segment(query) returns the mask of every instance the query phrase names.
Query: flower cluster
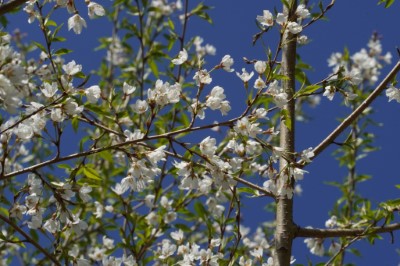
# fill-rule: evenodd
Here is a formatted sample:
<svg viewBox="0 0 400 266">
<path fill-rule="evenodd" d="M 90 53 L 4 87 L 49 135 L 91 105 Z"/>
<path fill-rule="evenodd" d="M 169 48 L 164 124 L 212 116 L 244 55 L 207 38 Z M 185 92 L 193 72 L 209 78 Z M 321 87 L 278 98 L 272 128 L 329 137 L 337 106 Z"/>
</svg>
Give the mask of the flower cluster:
<svg viewBox="0 0 400 266">
<path fill-rule="evenodd" d="M 274 22 L 282 26 L 283 30 L 287 30 L 293 34 L 298 34 L 302 31 L 301 20 L 305 19 L 310 17 L 310 11 L 306 8 L 304 4 L 300 4 L 297 8 L 295 13 L 296 15 L 297 21 L 288 21 L 288 13 L 277 13 L 275 17 L 269 10 L 263 10 L 263 16 L 257 16 L 256 18 L 260 25 L 264 27 L 272 27 L 274 24 Z"/>
<path fill-rule="evenodd" d="M 336 74 L 328 81 L 330 81 L 329 85 L 325 86 L 325 90 L 323 96 L 327 97 L 329 100 L 333 100 L 335 93 L 340 92 L 345 98 L 345 102 L 355 99 L 357 95 L 351 87 L 362 88 L 363 84 L 367 84 L 372 85 L 376 83 L 380 74 L 380 69 L 382 69 L 385 64 L 390 64 L 392 56 L 388 51 L 384 56 L 382 53 L 382 48 L 380 40 L 378 36 L 375 33 L 368 42 L 368 50 L 364 48 L 349 57 L 347 50 L 344 54 L 337 52 L 332 54 L 328 60 L 328 66 L 332 68 L 333 73 Z M 337 86 L 335 82 L 341 82 L 344 81 L 350 88 L 350 90 L 343 90 L 342 85 Z M 393 90 L 389 89 L 389 100 L 396 98 L 390 95 Z"/>
</svg>

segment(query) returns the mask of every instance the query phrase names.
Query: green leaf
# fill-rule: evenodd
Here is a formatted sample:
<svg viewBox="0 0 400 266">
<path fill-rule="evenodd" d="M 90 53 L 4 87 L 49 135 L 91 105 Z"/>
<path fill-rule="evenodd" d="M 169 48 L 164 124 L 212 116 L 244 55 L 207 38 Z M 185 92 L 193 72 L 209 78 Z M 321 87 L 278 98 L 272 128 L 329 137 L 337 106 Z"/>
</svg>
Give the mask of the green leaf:
<svg viewBox="0 0 400 266">
<path fill-rule="evenodd" d="M 39 43 L 34 41 L 33 44 L 37 47 L 42 51 L 46 53 L 47 55 L 47 50 L 46 49 L 43 45 Z"/>
<path fill-rule="evenodd" d="M 385 8 L 389 8 L 395 1 L 396 0 L 380 0 L 378 3 L 378 5 L 384 3 L 385 3 Z"/>
<path fill-rule="evenodd" d="M 62 48 L 58 50 L 54 53 L 54 55 L 58 55 L 58 56 L 70 53 L 72 52 L 72 50 L 64 48 Z"/>
<path fill-rule="evenodd" d="M 47 21 L 46 19 L 45 26 L 49 27 L 50 26 L 58 27 L 57 26 L 57 25 L 55 21 L 48 19 Z"/>
<path fill-rule="evenodd" d="M 198 216 L 202 217 L 202 218 L 207 220 L 207 212 L 202 203 L 198 201 L 194 204 L 194 208 L 196 212 L 198 215 Z"/>
<path fill-rule="evenodd" d="M 168 19 L 168 23 L 169 27 L 173 30 L 175 30 L 175 26 L 173 22 L 169 17 Z"/>
<path fill-rule="evenodd" d="M 296 98 L 303 95 L 308 95 L 314 92 L 323 86 L 320 85 L 310 85 L 302 88 L 298 91 L 296 93 L 294 96 L 294 98 Z"/>
<path fill-rule="evenodd" d="M 282 120 L 287 128 L 291 131 L 292 129 L 292 123 L 288 110 L 284 109 L 283 110 L 282 108 L 281 113 Z"/>
<path fill-rule="evenodd" d="M 153 73 L 156 78 L 159 78 L 159 74 L 158 67 L 154 60 L 150 60 L 152 61 L 149 61 L 149 66 Z"/>
<path fill-rule="evenodd" d="M 95 169 L 87 167 L 86 165 L 83 169 L 83 172 L 84 174 L 87 178 L 101 181 L 102 179 Z"/>
<path fill-rule="evenodd" d="M 78 131 L 79 125 L 79 120 L 77 116 L 76 116 L 72 118 L 71 123 L 73 129 L 75 133 Z"/>
</svg>

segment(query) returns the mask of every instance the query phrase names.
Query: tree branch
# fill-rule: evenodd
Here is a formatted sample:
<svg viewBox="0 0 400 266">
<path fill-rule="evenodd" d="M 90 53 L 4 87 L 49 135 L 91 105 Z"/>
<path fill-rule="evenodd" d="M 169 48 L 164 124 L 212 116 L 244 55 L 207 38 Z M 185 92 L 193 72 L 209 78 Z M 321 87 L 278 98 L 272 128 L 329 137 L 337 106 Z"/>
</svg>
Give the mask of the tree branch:
<svg viewBox="0 0 400 266">
<path fill-rule="evenodd" d="M 351 237 L 364 236 L 374 234 L 378 234 L 392 232 L 400 229 L 400 223 L 397 223 L 385 226 L 370 227 L 367 231 L 366 228 L 361 228 L 339 229 L 341 228 L 333 229 L 327 229 L 305 228 L 299 227 L 295 233 L 295 237 L 305 237 L 318 238 L 341 237 Z"/>
<path fill-rule="evenodd" d="M 1 6 L 0 7 L 0 16 L 5 15 L 7 13 L 8 13 L 18 7 L 24 4 L 28 0 L 16 0 L 11 2 L 10 2 Z"/>
<path fill-rule="evenodd" d="M 42 247 L 26 233 L 18 226 L 9 219 L 6 217 L 0 214 L 0 219 L 2 220 L 11 226 L 15 230 L 22 235 L 25 239 L 39 250 L 49 259 L 55 264 L 53 265 L 61 266 L 60 262 L 53 256 L 49 253 Z"/>
<path fill-rule="evenodd" d="M 345 119 L 320 143 L 313 149 L 314 155 L 311 159 L 315 158 L 331 144 L 343 131 L 355 121 L 358 117 L 376 98 L 387 86 L 390 81 L 391 81 L 400 70 L 400 61 L 395 65 L 390 72 L 384 79 L 366 99 L 362 102 L 358 108 L 357 108 Z M 298 164 L 304 166 L 305 162 L 299 160 Z"/>
</svg>

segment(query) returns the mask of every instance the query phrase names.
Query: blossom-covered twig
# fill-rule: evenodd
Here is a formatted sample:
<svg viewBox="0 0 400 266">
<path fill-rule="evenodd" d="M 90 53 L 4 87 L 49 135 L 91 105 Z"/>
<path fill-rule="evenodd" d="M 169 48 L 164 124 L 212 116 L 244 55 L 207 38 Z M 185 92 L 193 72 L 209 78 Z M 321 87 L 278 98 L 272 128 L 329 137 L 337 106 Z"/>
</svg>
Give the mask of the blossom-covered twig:
<svg viewBox="0 0 400 266">
<path fill-rule="evenodd" d="M 400 62 L 399 60 L 386 77 L 382 81 L 366 99 L 362 102 L 358 108 L 357 108 L 340 124 L 322 141 L 313 149 L 314 156 L 310 159 L 313 159 L 319 155 L 323 151 L 349 126 L 353 123 L 356 118 L 366 109 L 387 86 L 390 82 L 400 70 Z M 304 167 L 305 163 L 303 161 L 299 161 L 298 164 L 302 164 Z"/>
</svg>

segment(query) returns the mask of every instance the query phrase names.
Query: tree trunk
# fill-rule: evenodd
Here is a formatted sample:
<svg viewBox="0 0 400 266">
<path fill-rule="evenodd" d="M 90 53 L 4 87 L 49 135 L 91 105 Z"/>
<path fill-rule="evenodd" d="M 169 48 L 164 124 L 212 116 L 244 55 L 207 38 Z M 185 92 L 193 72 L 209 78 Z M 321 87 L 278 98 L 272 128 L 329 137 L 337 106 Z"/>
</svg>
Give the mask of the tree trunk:
<svg viewBox="0 0 400 266">
<path fill-rule="evenodd" d="M 295 76 L 296 54 L 296 40 L 297 36 L 292 34 L 286 29 L 282 39 L 282 54 L 281 73 L 289 79 L 282 80 L 282 87 L 287 94 L 289 99 L 291 99 L 283 108 L 287 114 L 286 119 L 290 119 L 290 126 L 288 128 L 284 122 L 285 117 L 281 117 L 280 130 L 280 147 L 284 149 L 289 156 L 290 159 L 294 160 L 293 155 L 292 155 L 295 149 L 295 140 L 294 136 L 295 128 L 295 101 L 292 99 L 295 91 Z M 274 265 L 284 266 L 289 265 L 292 251 L 292 243 L 294 234 L 293 211 L 293 201 L 292 196 L 290 199 L 284 195 L 278 195 L 276 201 L 277 206 L 276 215 L 276 222 L 275 243 L 276 253 L 274 257 Z M 287 12 L 289 21 L 293 19 L 297 4 L 297 0 L 293 0 L 288 2 L 290 3 L 290 8 L 284 6 L 284 12 Z M 280 160 L 280 170 L 281 176 L 278 178 L 283 178 L 284 173 L 288 170 L 287 167 L 288 164 L 287 160 L 281 157 Z M 288 176 L 291 188 L 293 188 L 294 182 L 292 177 Z"/>
</svg>

